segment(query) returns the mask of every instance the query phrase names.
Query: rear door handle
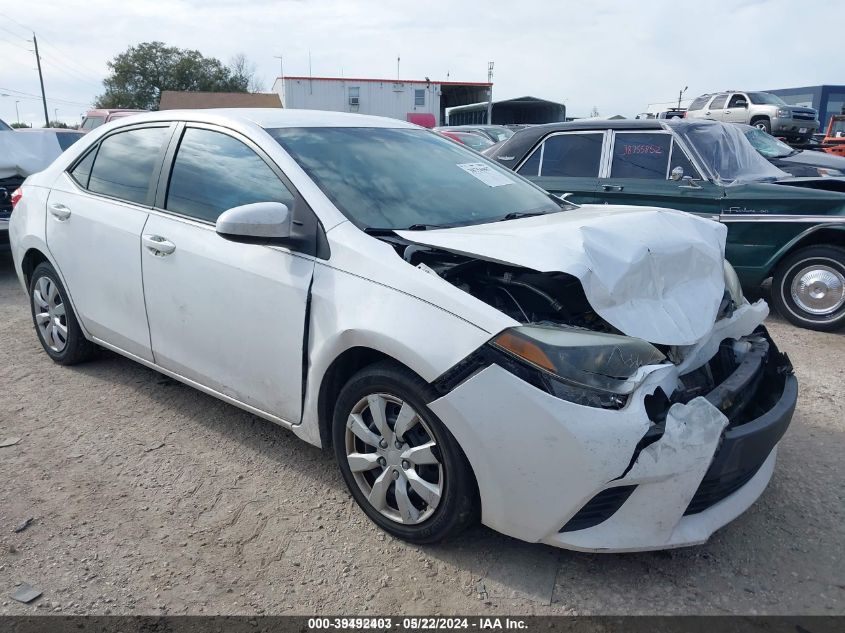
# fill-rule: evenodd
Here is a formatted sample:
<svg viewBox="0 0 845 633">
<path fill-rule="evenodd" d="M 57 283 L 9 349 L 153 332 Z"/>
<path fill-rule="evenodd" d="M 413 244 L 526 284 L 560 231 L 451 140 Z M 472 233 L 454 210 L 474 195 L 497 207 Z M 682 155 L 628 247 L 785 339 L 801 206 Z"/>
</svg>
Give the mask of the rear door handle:
<svg viewBox="0 0 845 633">
<path fill-rule="evenodd" d="M 619 185 L 614 185 L 606 184 L 601 186 L 604 191 L 623 191 L 624 187 L 625 186 Z"/>
<path fill-rule="evenodd" d="M 176 248 L 175 244 L 160 236 L 149 234 L 144 234 L 142 237 L 142 244 L 153 254 L 157 256 L 166 256 L 172 254 Z"/>
<path fill-rule="evenodd" d="M 65 205 L 61 203 L 54 203 L 49 203 L 48 207 L 51 214 L 57 219 L 61 221 L 67 220 L 70 217 L 71 213 L 70 209 Z"/>
</svg>

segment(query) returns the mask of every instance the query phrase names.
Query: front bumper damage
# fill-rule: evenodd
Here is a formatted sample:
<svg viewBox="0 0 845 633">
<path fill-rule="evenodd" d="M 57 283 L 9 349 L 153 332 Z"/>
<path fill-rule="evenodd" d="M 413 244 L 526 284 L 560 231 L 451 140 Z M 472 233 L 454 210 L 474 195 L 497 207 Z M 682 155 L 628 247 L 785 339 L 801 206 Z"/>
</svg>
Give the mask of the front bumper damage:
<svg viewBox="0 0 845 633">
<path fill-rule="evenodd" d="M 686 349 L 683 360 L 674 365 L 650 366 L 644 381 L 620 411 L 586 407 L 554 397 L 494 363 L 480 369 L 430 406 L 458 439 L 474 470 L 481 494 L 483 523 L 518 539 L 577 550 L 614 552 L 672 548 L 705 542 L 713 532 L 741 514 L 761 495 L 773 473 L 777 444 L 790 422 L 797 399 L 797 384 L 787 357 L 779 352 L 760 324 L 768 312 L 764 302 L 743 305 L 729 318 L 720 320 L 706 339 Z M 654 415 L 653 394 L 680 394 L 686 378 L 707 364 L 725 341 L 734 341 L 738 364 L 729 376 L 706 393 L 666 405 L 662 414 Z"/>
</svg>

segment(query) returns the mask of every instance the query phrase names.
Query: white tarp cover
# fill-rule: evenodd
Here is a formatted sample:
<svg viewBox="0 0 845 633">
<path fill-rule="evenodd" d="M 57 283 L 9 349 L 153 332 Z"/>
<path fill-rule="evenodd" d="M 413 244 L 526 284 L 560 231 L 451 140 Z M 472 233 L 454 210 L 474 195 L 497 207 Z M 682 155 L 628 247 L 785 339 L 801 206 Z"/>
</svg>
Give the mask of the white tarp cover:
<svg viewBox="0 0 845 633">
<path fill-rule="evenodd" d="M 43 170 L 53 162 L 63 151 L 57 137 L 58 133 L 51 130 L 21 131 L 0 131 L 0 179 L 9 178 L 15 176 L 25 177 Z"/>
<path fill-rule="evenodd" d="M 697 153 L 700 160 L 716 180 L 725 185 L 740 184 L 747 182 L 774 180 L 791 177 L 790 175 L 777 168 L 760 154 L 748 140 L 739 126 L 715 121 L 686 119 L 668 121 L 663 125 L 677 134 Z"/>
<path fill-rule="evenodd" d="M 573 275 L 581 281 L 588 301 L 599 315 L 623 333 L 655 343 L 671 345 L 692 345 L 710 332 L 725 290 L 723 264 L 726 226 L 681 212 L 658 208 L 604 205 L 586 205 L 576 210 L 488 224 L 423 231 L 396 231 L 400 236 L 410 241 L 458 253 L 545 272 L 559 271 Z"/>
</svg>

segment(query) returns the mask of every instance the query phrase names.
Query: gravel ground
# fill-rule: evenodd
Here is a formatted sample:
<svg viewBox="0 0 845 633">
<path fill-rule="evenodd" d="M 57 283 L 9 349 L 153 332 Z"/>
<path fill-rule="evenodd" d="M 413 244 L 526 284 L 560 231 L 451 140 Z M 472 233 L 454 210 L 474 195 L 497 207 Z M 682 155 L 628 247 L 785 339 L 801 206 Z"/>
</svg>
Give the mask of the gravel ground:
<svg viewBox="0 0 845 633">
<path fill-rule="evenodd" d="M 774 478 L 761 499 L 743 516 L 713 536 L 707 545 L 675 551 L 624 555 L 588 555 L 523 543 L 478 526 L 451 543 L 419 548 L 387 537 L 370 523 L 349 497 L 332 458 L 282 429 L 113 354 L 103 352 L 95 361 L 68 369 L 53 364 L 41 350 L 8 254 L 0 256 L 0 438 L 21 437 L 19 444 L 0 449 L 0 614 L 64 613 L 85 614 L 299 614 L 325 613 L 492 614 L 637 614 L 642 613 L 845 614 L 845 506 L 841 455 L 845 452 L 845 416 L 842 393 L 845 368 L 845 335 L 804 332 L 772 317 L 768 322 L 775 339 L 793 360 L 802 387 L 795 419 L 783 441 Z M 23 582 L 43 589 L 43 597 L 26 606 L 8 597 Z M 19 534 L 12 530 L 30 516 L 35 520 Z"/>
</svg>

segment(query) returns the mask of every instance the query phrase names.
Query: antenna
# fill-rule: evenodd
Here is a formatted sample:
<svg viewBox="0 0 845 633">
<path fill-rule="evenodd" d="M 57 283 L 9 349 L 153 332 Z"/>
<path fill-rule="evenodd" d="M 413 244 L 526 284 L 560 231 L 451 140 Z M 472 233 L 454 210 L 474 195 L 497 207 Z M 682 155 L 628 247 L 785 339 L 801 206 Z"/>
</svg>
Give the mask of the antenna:
<svg viewBox="0 0 845 633">
<path fill-rule="evenodd" d="M 399 56 L 397 56 L 397 81 L 399 80 L 400 76 L 400 65 L 401 57 Z"/>
</svg>

